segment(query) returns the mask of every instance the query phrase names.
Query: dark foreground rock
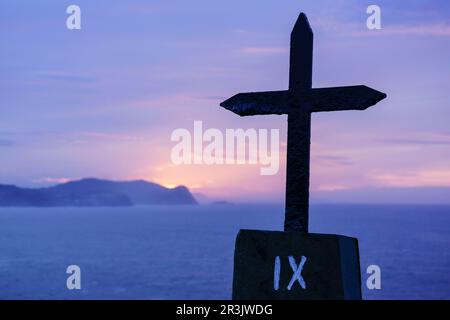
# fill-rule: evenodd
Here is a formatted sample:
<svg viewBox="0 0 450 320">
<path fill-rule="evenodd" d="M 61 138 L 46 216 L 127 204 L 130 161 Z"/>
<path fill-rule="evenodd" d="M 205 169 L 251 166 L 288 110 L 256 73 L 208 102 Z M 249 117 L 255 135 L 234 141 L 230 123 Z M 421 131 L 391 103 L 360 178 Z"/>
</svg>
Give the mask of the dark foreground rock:
<svg viewBox="0 0 450 320">
<path fill-rule="evenodd" d="M 361 299 L 361 284 L 358 243 L 357 239 L 344 236 L 295 232 L 258 231 L 254 230 L 241 230 L 237 235 L 234 262 L 233 298 L 238 300 L 259 299 L 291 300 L 332 299 Z"/>
</svg>

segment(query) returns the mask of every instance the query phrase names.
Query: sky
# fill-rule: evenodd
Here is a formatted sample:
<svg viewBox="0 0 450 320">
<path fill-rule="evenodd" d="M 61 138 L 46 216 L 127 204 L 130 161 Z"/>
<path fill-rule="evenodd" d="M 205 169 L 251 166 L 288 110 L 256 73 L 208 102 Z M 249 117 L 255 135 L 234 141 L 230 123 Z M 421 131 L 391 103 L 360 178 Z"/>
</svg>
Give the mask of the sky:
<svg viewBox="0 0 450 320">
<path fill-rule="evenodd" d="M 286 116 L 269 116 L 241 117 L 219 107 L 219 103 L 237 92 L 283 90 L 288 86 L 289 36 L 299 12 L 306 12 L 314 32 L 313 88 L 364 84 L 386 93 L 388 98 L 366 111 L 351 111 L 314 114 L 312 122 L 311 194 L 357 191 L 367 197 L 373 189 L 401 190 L 403 198 L 408 199 L 408 190 L 420 188 L 450 188 L 450 62 L 450 1 L 289 1 L 234 1 L 140 1 L 72 0 L 0 1 L 0 183 L 32 187 L 40 187 L 86 177 L 95 177 L 118 180 L 146 179 L 170 187 L 186 185 L 194 192 L 216 199 L 236 201 L 280 201 L 284 200 L 286 141 Z M 202 120 L 204 128 L 280 129 L 280 171 L 274 176 L 260 176 L 260 165 L 175 165 L 171 159 L 171 150 L 175 144 L 170 138 L 174 129 L 183 128 L 193 131 L 194 120 Z M 66 7 L 76 3 L 81 9 L 81 30 L 68 30 Z M 376 3 L 381 9 L 381 30 L 368 30 L 366 7 Z M 444 192 L 440 198 L 450 199 Z"/>
</svg>

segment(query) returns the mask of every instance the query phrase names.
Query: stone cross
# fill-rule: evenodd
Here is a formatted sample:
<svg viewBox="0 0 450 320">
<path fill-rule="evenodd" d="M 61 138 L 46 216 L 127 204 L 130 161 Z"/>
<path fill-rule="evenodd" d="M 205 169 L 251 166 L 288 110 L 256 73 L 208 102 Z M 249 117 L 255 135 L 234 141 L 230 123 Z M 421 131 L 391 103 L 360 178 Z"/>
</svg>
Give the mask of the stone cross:
<svg viewBox="0 0 450 320">
<path fill-rule="evenodd" d="M 284 230 L 308 232 L 309 188 L 310 157 L 311 113 L 316 112 L 348 110 L 364 110 L 385 98 L 387 95 L 363 85 L 342 87 L 322 88 L 312 89 L 313 34 L 305 13 L 300 13 L 291 35 L 289 90 L 262 92 L 240 93 L 219 104 L 223 107 L 241 116 L 277 114 L 288 114 L 287 173 L 286 180 L 286 201 Z"/>
</svg>

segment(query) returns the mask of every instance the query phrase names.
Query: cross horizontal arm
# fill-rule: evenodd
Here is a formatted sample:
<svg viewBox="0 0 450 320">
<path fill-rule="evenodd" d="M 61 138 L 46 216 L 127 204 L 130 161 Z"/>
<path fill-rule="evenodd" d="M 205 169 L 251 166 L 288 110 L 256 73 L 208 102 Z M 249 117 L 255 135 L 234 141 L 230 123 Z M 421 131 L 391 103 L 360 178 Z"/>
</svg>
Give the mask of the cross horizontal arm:
<svg viewBox="0 0 450 320">
<path fill-rule="evenodd" d="M 374 105 L 385 98 L 386 94 L 363 85 L 354 86 L 323 88 L 308 89 L 299 91 L 288 91 L 290 90 L 277 91 L 240 93 L 226 100 L 219 105 L 241 116 L 279 114 L 288 114 L 302 109 L 311 112 L 339 111 L 348 110 L 364 110 Z"/>
<path fill-rule="evenodd" d="M 220 106 L 241 116 L 276 114 L 284 114 L 288 113 L 289 107 L 289 91 L 283 91 L 253 92 L 247 93 L 239 93 L 221 103 Z"/>
<path fill-rule="evenodd" d="M 337 111 L 350 110 L 364 110 L 373 105 L 386 98 L 386 94 L 383 93 L 363 85 L 357 86 L 337 87 L 312 89 L 299 93 L 296 97 L 301 104 L 306 104 L 311 112 Z"/>
</svg>

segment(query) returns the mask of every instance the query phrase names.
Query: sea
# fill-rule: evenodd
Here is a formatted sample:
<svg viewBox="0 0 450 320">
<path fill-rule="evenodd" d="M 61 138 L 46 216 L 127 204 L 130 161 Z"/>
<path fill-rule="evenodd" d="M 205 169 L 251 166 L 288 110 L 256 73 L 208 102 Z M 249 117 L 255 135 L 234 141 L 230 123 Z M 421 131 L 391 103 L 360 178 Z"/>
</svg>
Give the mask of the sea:
<svg viewBox="0 0 450 320">
<path fill-rule="evenodd" d="M 230 299 L 233 270 L 233 255 L 235 238 L 239 229 L 282 230 L 284 210 L 282 204 L 216 204 L 193 206 L 149 206 L 113 208 L 0 208 L 0 299 Z M 450 299 L 450 205 L 377 205 L 315 204 L 310 209 L 310 232 L 340 234 L 359 238 L 363 299 Z M 69 290 L 66 284 L 68 276 L 67 267 L 71 265 L 79 266 L 81 273 L 81 290 Z M 372 265 L 380 266 L 382 288 L 370 290 L 366 284 L 368 277 L 367 268 Z"/>
</svg>

